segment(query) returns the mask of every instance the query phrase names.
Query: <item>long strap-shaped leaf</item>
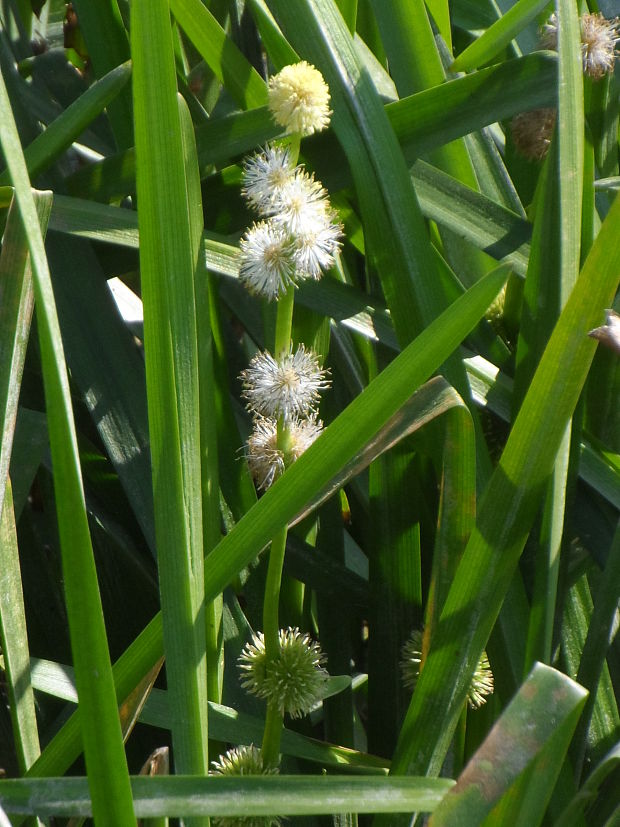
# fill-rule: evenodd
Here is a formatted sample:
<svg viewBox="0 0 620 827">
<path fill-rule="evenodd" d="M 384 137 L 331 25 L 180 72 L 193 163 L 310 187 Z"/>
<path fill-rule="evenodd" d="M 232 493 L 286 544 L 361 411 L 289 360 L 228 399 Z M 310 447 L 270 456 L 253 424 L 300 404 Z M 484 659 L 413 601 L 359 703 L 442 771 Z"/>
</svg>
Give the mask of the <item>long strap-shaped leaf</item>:
<svg viewBox="0 0 620 827">
<path fill-rule="evenodd" d="M 225 823 L 261 823 L 257 817 L 276 813 L 286 815 L 328 814 L 345 811 L 366 812 L 394 812 L 417 809 L 424 811 L 433 811 L 454 783 L 451 779 L 352 778 L 332 776 L 247 776 L 200 778 L 170 776 L 134 777 L 132 781 L 137 813 L 146 818 L 161 816 L 220 816 Z M 24 814 L 85 815 L 91 811 L 85 779 L 76 778 L 56 778 L 43 781 L 27 779 L 9 779 L 0 781 L 0 804 L 7 812 Z"/>
<path fill-rule="evenodd" d="M 74 5 L 79 19 L 80 29 L 84 36 L 96 78 L 101 78 L 129 59 L 129 41 L 117 0 L 101 0 L 95 4 L 88 0 L 76 0 Z M 131 89 L 125 88 L 111 104 L 108 110 L 108 116 L 119 148 L 124 149 L 132 145 L 132 112 Z"/>
<path fill-rule="evenodd" d="M 158 564 L 167 664 L 167 678 L 173 718 L 172 729 L 176 771 L 180 773 L 207 774 L 206 657 L 204 610 L 203 549 L 198 364 L 194 278 L 198 257 L 198 239 L 191 226 L 182 137 L 168 2 L 138 0 L 132 4 L 132 52 L 134 63 L 134 103 L 139 210 L 141 278 L 144 309 L 144 336 Z"/>
<path fill-rule="evenodd" d="M 503 825 L 509 823 L 535 825 L 540 823 L 573 732 L 587 695 L 585 690 L 565 675 L 541 664 L 537 664 L 460 776 L 455 787 L 447 794 L 429 822 L 429 827 L 476 827 L 481 824 Z M 521 795 L 511 801 L 507 795 L 501 803 L 505 808 L 498 819 L 495 810 L 489 821 L 484 819 L 516 781 L 521 786 Z"/>
<path fill-rule="evenodd" d="M 582 388 L 594 353 L 586 332 L 599 322 L 617 287 L 620 268 L 620 246 L 616 243 L 620 228 L 620 199 L 616 199 L 603 225 L 545 351 L 500 460 L 481 501 L 476 527 L 466 549 L 442 613 L 438 628 L 403 727 L 393 766 L 395 772 L 433 773 L 439 770 L 465 699 L 469 682 L 498 614 L 536 512 L 541 492 L 553 467 L 558 449 Z"/>
<path fill-rule="evenodd" d="M 558 315 L 573 287 L 579 272 L 584 148 L 583 88 L 580 43 L 580 28 L 574 1 L 561 0 L 558 4 L 559 28 L 558 127 L 543 178 L 530 261 L 524 293 L 524 313 L 519 335 L 518 355 L 525 343 L 526 360 L 518 359 L 516 386 L 521 391 L 529 381 Z M 564 517 L 566 490 L 569 467 L 570 427 L 568 423 L 546 494 L 527 642 L 525 672 L 536 659 L 550 663 Z M 520 401 L 520 392 L 513 404 L 516 409 Z"/>
<path fill-rule="evenodd" d="M 265 105 L 267 96 L 266 84 L 257 72 L 226 33 L 205 5 L 199 0 L 171 0 L 171 10 L 178 22 L 192 41 L 210 68 L 223 84 L 239 106 L 245 109 Z"/>
<path fill-rule="evenodd" d="M 13 198 L 9 208 L 0 255 L 0 513 L 4 497 L 4 486 L 8 477 L 22 375 L 28 342 L 34 301 L 34 297 L 26 234 L 21 221 L 17 203 Z M 51 193 L 37 194 L 35 202 L 40 223 L 47 229 L 51 207 Z"/>
<path fill-rule="evenodd" d="M 492 58 L 514 38 L 516 34 L 528 25 L 548 4 L 545 0 L 520 0 L 500 18 L 475 41 L 461 53 L 451 66 L 451 71 L 469 71 L 487 62 Z"/>
<path fill-rule="evenodd" d="M 446 78 L 424 0 L 372 0 L 373 8 L 382 37 L 390 69 L 400 97 L 422 90 L 443 85 Z M 441 238 L 445 257 L 464 283 L 471 284 L 490 268 L 490 264 L 478 250 L 463 242 L 461 238 L 441 228 Z M 478 189 L 478 184 L 470 156 L 465 141 L 456 141 L 432 147 L 429 153 L 431 163 L 473 189 Z M 446 121 L 451 120 L 448 109 L 444 115 Z"/>
<path fill-rule="evenodd" d="M 68 620 L 80 703 L 81 727 L 94 811 L 102 823 L 135 825 L 127 765 L 123 745 L 97 579 L 87 519 L 68 381 L 50 277 L 34 201 L 4 79 L 0 77 L 0 142 L 15 188 L 15 195 L 27 236 L 32 266 L 42 366 L 45 387 L 49 433 L 52 458 Z"/>
<path fill-rule="evenodd" d="M 21 772 L 25 772 L 40 753 L 33 693 L 30 684 L 28 643 L 11 483 L 8 477 L 22 375 L 28 344 L 34 297 L 26 236 L 15 199 L 8 212 L 0 257 L 0 536 L 0 642 L 4 657 L 17 757 Z M 37 195 L 36 204 L 42 229 L 46 229 L 51 207 L 51 193 Z"/>
<path fill-rule="evenodd" d="M 31 682 L 27 631 L 11 482 L 7 480 L 2 511 L 0 518 L 0 645 L 2 649 L 17 762 L 21 773 L 25 772 L 39 756 L 40 750 L 33 690 Z"/>
<path fill-rule="evenodd" d="M 27 166 L 30 177 L 34 179 L 57 159 L 85 129 L 120 93 L 131 75 L 131 65 L 127 62 L 117 67 L 103 78 L 91 86 L 39 135 L 24 151 Z M 0 183 L 5 183 L 8 179 L 7 172 L 0 174 Z"/>
</svg>

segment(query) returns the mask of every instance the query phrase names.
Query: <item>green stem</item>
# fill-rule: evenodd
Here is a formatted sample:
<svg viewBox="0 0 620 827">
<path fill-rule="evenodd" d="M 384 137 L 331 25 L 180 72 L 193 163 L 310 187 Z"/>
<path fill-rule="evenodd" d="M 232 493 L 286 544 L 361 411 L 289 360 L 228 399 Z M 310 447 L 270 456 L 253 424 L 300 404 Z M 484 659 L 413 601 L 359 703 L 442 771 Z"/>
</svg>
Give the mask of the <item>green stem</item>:
<svg viewBox="0 0 620 827">
<path fill-rule="evenodd" d="M 464 767 L 465 759 L 465 749 L 467 722 L 467 714 L 468 708 L 466 703 L 463 708 L 455 733 L 454 744 L 454 768 L 455 776 L 458 776 Z"/>
<path fill-rule="evenodd" d="M 294 287 L 290 286 L 286 294 L 279 299 L 277 309 L 274 355 L 276 359 L 283 353 L 288 353 L 291 346 L 291 335 L 294 304 Z"/>
<path fill-rule="evenodd" d="M 286 525 L 272 539 L 266 583 L 263 610 L 263 618 L 265 653 L 268 662 L 278 657 L 280 651 L 279 634 L 279 610 L 280 591 L 287 533 L 288 529 Z M 280 740 L 283 721 L 283 716 L 276 707 L 268 703 L 262 746 L 262 758 L 265 766 L 279 766 Z"/>
<path fill-rule="evenodd" d="M 272 539 L 265 590 L 263 609 L 263 622 L 265 653 L 267 661 L 277 658 L 280 652 L 279 633 L 279 614 L 280 592 L 288 526 L 285 525 Z M 288 353 L 291 347 L 291 339 L 294 304 L 294 289 L 292 285 L 284 295 L 278 300 L 277 310 L 274 355 L 276 359 L 283 353 Z M 283 716 L 277 708 L 268 703 L 262 747 L 262 755 L 265 766 L 279 766 L 280 740 L 283 723 Z M 281 417 L 278 422 L 277 445 L 286 458 L 289 449 L 290 437 L 289 429 Z M 282 144 L 289 147 L 292 161 L 296 165 L 299 154 L 300 138 L 297 134 L 283 139 Z"/>
<path fill-rule="evenodd" d="M 278 708 L 268 704 L 263 739 L 261 751 L 264 767 L 278 767 L 280 762 L 280 742 L 283 725 L 283 717 Z"/>
<path fill-rule="evenodd" d="M 207 687 L 208 699 L 217 703 L 221 703 L 223 657 L 221 639 L 221 630 L 223 603 L 222 594 L 205 605 L 206 634 L 207 664 Z"/>
<path fill-rule="evenodd" d="M 266 655 L 268 659 L 276 658 L 279 653 L 279 605 L 281 581 L 287 534 L 288 528 L 284 527 L 273 537 L 269 557 L 269 562 L 265 588 L 263 611 L 263 621 Z"/>
</svg>

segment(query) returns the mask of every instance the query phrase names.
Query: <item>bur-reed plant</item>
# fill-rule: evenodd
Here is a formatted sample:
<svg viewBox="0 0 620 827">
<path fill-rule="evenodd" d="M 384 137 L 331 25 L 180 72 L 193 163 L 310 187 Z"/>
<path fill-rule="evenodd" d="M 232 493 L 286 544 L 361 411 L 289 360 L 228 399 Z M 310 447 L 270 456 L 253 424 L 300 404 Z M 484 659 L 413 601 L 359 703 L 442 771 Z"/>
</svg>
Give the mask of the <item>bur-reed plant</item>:
<svg viewBox="0 0 620 827">
<path fill-rule="evenodd" d="M 617 627 L 620 488 L 618 289 L 620 266 L 618 23 L 611 3 L 529 0 L 498 4 L 439 0 L 117 0 L 20 2 L 0 8 L 0 677 L 0 823 L 124 824 L 303 825 L 608 825 L 617 817 L 619 732 Z"/>
</svg>

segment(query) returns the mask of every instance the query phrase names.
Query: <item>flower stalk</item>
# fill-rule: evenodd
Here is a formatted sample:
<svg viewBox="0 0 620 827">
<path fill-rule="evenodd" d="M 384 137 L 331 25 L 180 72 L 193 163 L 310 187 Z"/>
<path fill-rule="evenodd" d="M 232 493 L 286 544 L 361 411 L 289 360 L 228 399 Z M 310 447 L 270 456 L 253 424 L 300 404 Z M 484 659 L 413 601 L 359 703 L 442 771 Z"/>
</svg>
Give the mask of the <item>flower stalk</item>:
<svg viewBox="0 0 620 827">
<path fill-rule="evenodd" d="M 278 302 L 273 356 L 267 352 L 256 354 L 241 375 L 244 396 L 254 419 L 254 429 L 248 441 L 248 463 L 258 488 L 267 489 L 320 433 L 321 424 L 316 415 L 320 393 L 329 383 L 316 355 L 301 345 L 293 352 L 292 329 L 295 288 L 300 279 L 319 279 L 324 270 L 332 266 L 340 244 L 341 227 L 320 182 L 298 165 L 301 138 L 324 128 L 329 121 L 329 90 L 320 73 L 306 62 L 283 68 L 269 83 L 269 107 L 276 122 L 286 128 L 286 136 L 248 159 L 244 165 L 242 194 L 262 218 L 241 239 L 240 277 L 250 292 Z M 267 701 L 267 713 L 261 753 L 265 767 L 278 767 L 283 714 L 305 715 L 318 699 L 327 676 L 319 647 L 297 629 L 280 630 L 279 609 L 288 526 L 284 526 L 272 537 L 263 605 L 263 634 L 256 635 L 241 654 L 242 685 Z"/>
</svg>

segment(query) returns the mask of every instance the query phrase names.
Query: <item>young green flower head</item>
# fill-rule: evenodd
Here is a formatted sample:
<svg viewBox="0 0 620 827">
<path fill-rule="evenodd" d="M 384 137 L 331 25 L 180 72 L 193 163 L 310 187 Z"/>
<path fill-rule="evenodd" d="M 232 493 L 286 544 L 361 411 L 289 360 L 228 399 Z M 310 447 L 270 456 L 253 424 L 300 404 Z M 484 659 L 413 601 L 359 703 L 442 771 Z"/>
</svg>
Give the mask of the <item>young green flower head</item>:
<svg viewBox="0 0 620 827">
<path fill-rule="evenodd" d="M 278 767 L 264 767 L 261 750 L 252 744 L 235 747 L 230 749 L 211 764 L 212 768 L 211 775 L 230 775 L 234 776 L 249 775 L 269 775 L 278 773 Z"/>
<path fill-rule="evenodd" d="M 265 651 L 264 636 L 261 632 L 254 635 L 251 641 L 244 648 L 239 659 L 242 676 L 241 682 L 243 687 L 279 710 L 280 714 L 288 713 L 294 718 L 307 714 L 322 698 L 329 675 L 323 667 L 324 658 L 319 645 L 306 634 L 302 634 L 297 627 L 279 631 L 280 652 L 276 658 L 268 659 Z"/>
<path fill-rule="evenodd" d="M 420 673 L 422 654 L 422 631 L 414 630 L 402 648 L 400 667 L 403 684 L 414 691 Z M 468 705 L 472 708 L 477 708 L 486 702 L 486 697 L 494 692 L 493 676 L 486 652 L 483 652 L 480 658 L 469 688 L 467 696 Z"/>
<path fill-rule="evenodd" d="M 282 417 L 286 422 L 301 417 L 308 417 L 314 412 L 319 401 L 320 392 L 331 385 L 326 377 L 327 371 L 320 366 L 318 357 L 313 351 L 307 350 L 302 343 L 295 352 L 289 351 L 275 360 L 268 351 L 257 353 L 252 359 L 249 366 L 240 375 L 243 381 L 243 395 L 247 400 L 249 409 L 260 416 L 276 419 Z"/>
<path fill-rule="evenodd" d="M 323 426 L 322 422 L 314 417 L 300 420 L 293 420 L 287 423 L 288 435 L 288 444 L 286 454 L 277 446 L 277 420 L 257 416 L 254 421 L 254 427 L 247 444 L 247 459 L 250 472 L 258 488 L 266 491 L 284 472 L 287 466 L 298 459 L 319 436 Z"/>
<path fill-rule="evenodd" d="M 329 109 L 330 96 L 328 87 L 319 71 L 305 61 L 287 66 L 269 79 L 268 102 L 269 108 L 276 122 L 286 128 L 286 132 L 290 134 L 296 133 L 306 136 L 322 130 L 328 125 L 331 113 Z"/>
<path fill-rule="evenodd" d="M 279 773 L 276 767 L 264 767 L 261 750 L 252 745 L 232 748 L 219 757 L 218 761 L 212 762 L 210 775 L 243 776 L 270 775 Z M 225 817 L 218 816 L 211 818 L 211 824 L 215 827 L 279 827 L 281 819 L 275 816 L 247 816 Z"/>
</svg>

